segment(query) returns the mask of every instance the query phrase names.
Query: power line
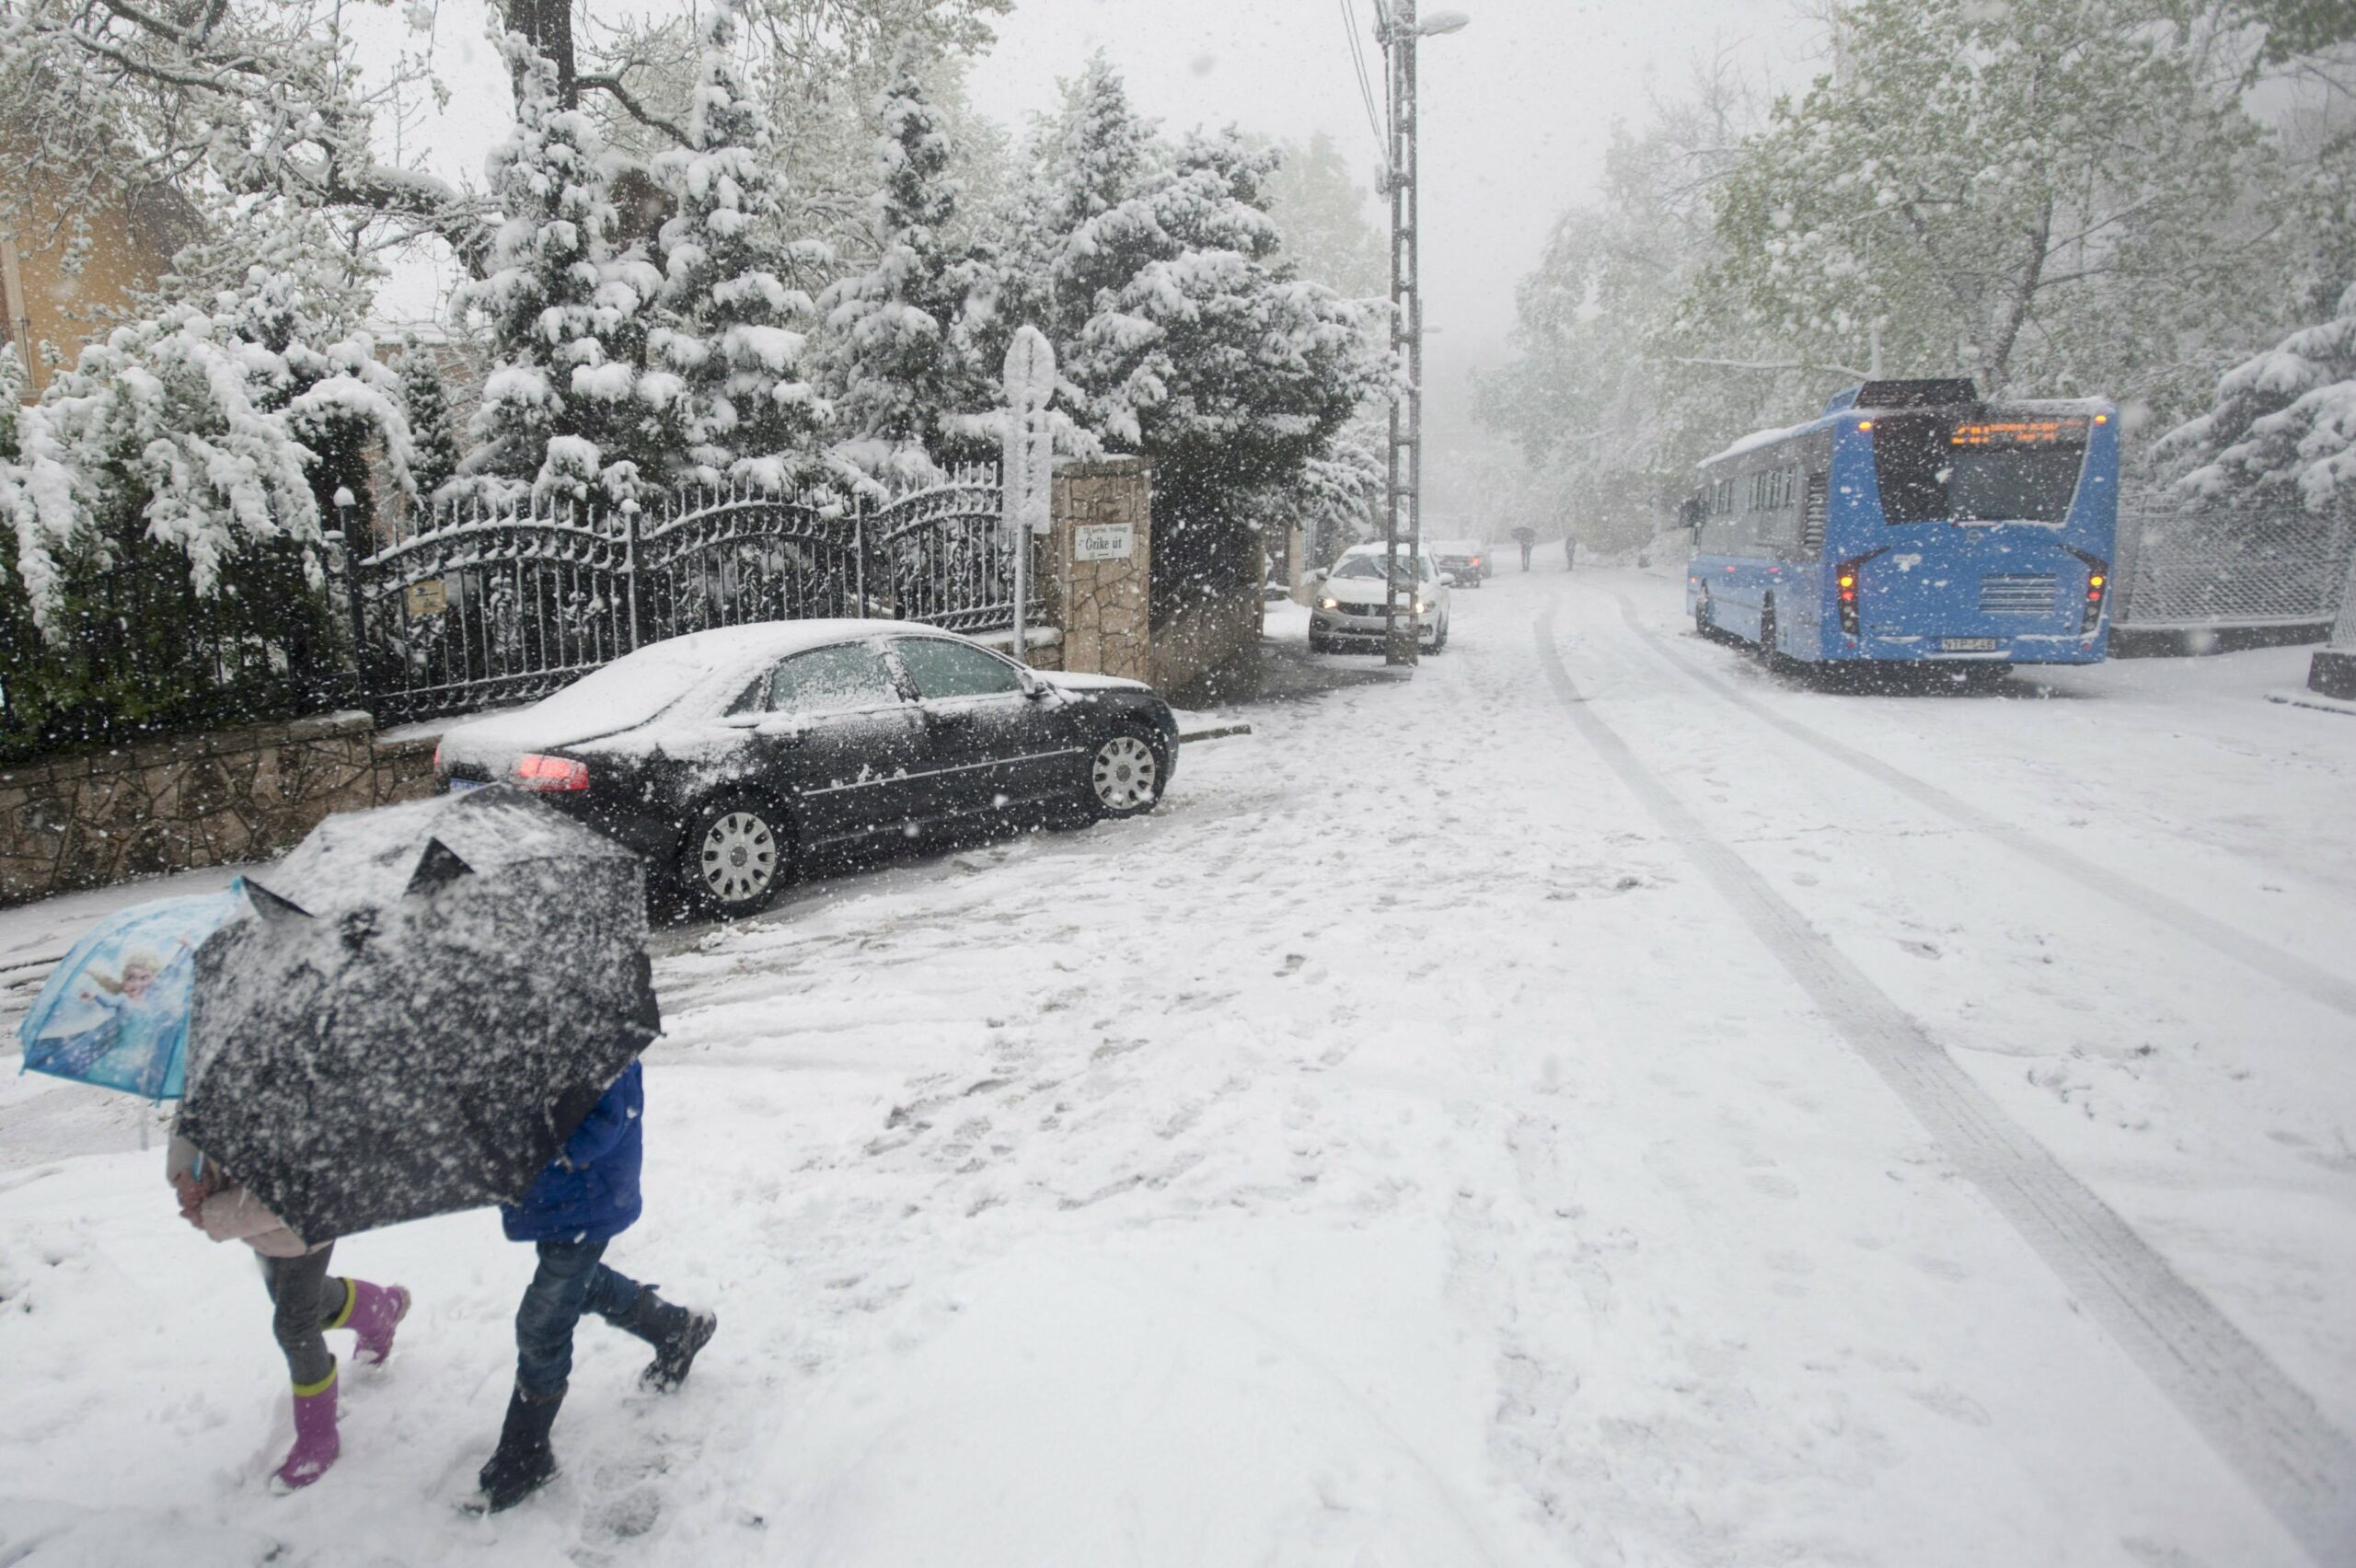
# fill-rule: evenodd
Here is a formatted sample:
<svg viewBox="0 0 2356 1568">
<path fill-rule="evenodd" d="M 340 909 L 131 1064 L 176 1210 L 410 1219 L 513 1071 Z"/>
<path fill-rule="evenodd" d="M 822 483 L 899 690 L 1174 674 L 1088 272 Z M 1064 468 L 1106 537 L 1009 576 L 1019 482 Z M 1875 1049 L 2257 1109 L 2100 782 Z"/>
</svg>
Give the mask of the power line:
<svg viewBox="0 0 2356 1568">
<path fill-rule="evenodd" d="M 1352 0 L 1338 0 L 1345 21 L 1345 32 L 1370 131 L 1383 153 L 1383 167 L 1388 169 L 1390 162 L 1388 138 L 1375 104 Z"/>
</svg>

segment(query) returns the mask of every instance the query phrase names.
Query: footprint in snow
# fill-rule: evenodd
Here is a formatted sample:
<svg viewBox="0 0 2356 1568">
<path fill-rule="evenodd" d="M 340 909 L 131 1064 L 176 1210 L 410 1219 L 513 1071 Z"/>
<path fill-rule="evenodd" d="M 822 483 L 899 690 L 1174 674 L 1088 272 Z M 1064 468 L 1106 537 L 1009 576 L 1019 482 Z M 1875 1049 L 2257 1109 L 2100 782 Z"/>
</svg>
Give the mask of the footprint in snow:
<svg viewBox="0 0 2356 1568">
<path fill-rule="evenodd" d="M 1985 1407 L 1967 1394 L 1947 1386 L 1930 1389 L 1911 1389 L 1906 1390 L 1909 1397 L 1933 1412 L 1965 1425 L 1984 1428 L 1992 1424 L 1992 1418 Z"/>
</svg>

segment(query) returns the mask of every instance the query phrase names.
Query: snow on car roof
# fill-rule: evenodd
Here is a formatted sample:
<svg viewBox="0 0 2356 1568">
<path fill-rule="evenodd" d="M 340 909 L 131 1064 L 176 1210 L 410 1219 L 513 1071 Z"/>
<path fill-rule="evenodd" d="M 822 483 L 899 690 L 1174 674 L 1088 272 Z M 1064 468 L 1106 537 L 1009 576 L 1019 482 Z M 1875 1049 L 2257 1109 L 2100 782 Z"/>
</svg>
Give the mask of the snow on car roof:
<svg viewBox="0 0 2356 1568">
<path fill-rule="evenodd" d="M 768 622 L 710 629 L 651 643 L 593 672 L 527 710 L 534 731 L 589 732 L 629 729 L 648 721 L 694 688 L 741 675 L 747 680 L 757 669 L 792 653 L 849 640 L 884 635 L 950 635 L 931 627 L 901 621 L 844 618 Z"/>
</svg>

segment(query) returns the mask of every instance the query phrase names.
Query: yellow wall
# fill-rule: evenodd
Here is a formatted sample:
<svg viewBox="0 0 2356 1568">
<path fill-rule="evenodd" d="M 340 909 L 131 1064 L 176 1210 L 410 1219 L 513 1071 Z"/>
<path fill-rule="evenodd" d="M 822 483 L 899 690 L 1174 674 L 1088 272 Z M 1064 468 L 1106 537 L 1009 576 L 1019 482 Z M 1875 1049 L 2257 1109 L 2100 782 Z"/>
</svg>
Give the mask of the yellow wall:
<svg viewBox="0 0 2356 1568">
<path fill-rule="evenodd" d="M 69 366 L 84 346 L 105 336 L 139 290 L 151 286 L 179 246 L 195 237 L 196 225 L 184 202 L 168 190 L 152 190 L 112 197 L 82 213 L 79 225 L 61 222 L 57 205 L 36 190 L 20 196 L 0 210 L 0 291 L 5 291 L 5 338 L 17 345 L 30 373 L 24 395 L 30 399 L 50 377 L 39 345 L 53 344 Z M 67 265 L 78 249 L 79 266 Z"/>
</svg>

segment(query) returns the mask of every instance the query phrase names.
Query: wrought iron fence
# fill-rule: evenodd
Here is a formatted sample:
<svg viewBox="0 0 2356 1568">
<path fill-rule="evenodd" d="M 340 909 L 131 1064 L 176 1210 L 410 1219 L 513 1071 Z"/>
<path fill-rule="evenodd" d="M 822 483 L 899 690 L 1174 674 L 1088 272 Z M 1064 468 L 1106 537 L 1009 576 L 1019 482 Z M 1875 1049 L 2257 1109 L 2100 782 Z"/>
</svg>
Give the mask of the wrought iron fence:
<svg viewBox="0 0 2356 1568">
<path fill-rule="evenodd" d="M 2206 515 L 2194 510 L 2154 507 L 2121 513 L 2122 593 L 2117 620 L 2130 631 L 2210 630 L 2328 625 L 2339 612 L 2356 548 L 2356 522 L 2345 506 L 2327 518 L 2306 513 L 2265 525 Z"/>
<path fill-rule="evenodd" d="M 978 467 L 883 500 L 695 487 L 647 510 L 550 501 L 499 509 L 470 502 L 439 510 L 425 527 L 350 567 L 345 586 L 362 698 L 382 721 L 419 719 L 535 699 L 646 643 L 720 626 L 816 617 L 897 617 L 973 633 L 1012 626 L 1012 547 L 1000 538 L 998 475 Z"/>
</svg>

